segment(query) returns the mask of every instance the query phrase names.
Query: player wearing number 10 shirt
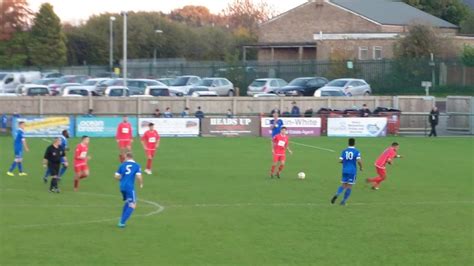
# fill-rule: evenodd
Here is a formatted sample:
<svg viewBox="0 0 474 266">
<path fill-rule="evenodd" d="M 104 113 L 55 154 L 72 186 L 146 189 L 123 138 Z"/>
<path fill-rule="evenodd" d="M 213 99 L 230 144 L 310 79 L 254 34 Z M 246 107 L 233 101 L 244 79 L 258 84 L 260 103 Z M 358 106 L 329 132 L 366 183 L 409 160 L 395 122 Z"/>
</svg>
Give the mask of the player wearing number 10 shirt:
<svg viewBox="0 0 474 266">
<path fill-rule="evenodd" d="M 340 163 L 342 163 L 342 176 L 341 185 L 338 189 L 336 193 L 331 200 L 331 203 L 334 204 L 340 194 L 345 190 L 344 196 L 342 201 L 341 201 L 340 205 L 345 205 L 347 201 L 351 194 L 352 188 L 356 181 L 357 171 L 357 163 L 362 172 L 362 166 L 361 155 L 359 151 L 355 147 L 355 139 L 351 138 L 348 140 L 349 147 L 342 151 L 340 158 Z"/>
<path fill-rule="evenodd" d="M 145 171 L 148 175 L 152 174 L 151 168 L 152 170 L 152 161 L 155 155 L 156 150 L 159 146 L 160 140 L 160 136 L 156 130 L 154 128 L 154 124 L 150 122 L 148 126 L 149 128 L 144 134 L 141 139 L 142 144 L 146 153 L 147 158 L 147 162 Z"/>
</svg>

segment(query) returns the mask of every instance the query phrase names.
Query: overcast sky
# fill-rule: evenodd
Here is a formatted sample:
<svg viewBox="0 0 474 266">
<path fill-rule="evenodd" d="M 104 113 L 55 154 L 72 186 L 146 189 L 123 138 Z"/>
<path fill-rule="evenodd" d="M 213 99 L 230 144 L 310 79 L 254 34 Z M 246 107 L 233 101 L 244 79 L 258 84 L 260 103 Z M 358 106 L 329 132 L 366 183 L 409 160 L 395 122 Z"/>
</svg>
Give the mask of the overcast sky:
<svg viewBox="0 0 474 266">
<path fill-rule="evenodd" d="M 56 13 L 61 19 L 64 22 L 78 23 L 82 20 L 86 20 L 90 15 L 109 12 L 112 13 L 117 13 L 123 10 L 132 11 L 161 11 L 167 13 L 172 10 L 187 5 L 200 5 L 205 6 L 213 13 L 218 13 L 226 7 L 233 0 L 173 0 L 169 1 L 163 0 L 82 0 L 78 1 L 62 0 L 27 0 L 31 8 L 34 12 L 38 12 L 40 4 L 47 2 L 52 4 Z M 308 0 L 267 0 L 267 3 L 272 6 L 279 13 L 286 11 L 307 1 Z"/>
</svg>

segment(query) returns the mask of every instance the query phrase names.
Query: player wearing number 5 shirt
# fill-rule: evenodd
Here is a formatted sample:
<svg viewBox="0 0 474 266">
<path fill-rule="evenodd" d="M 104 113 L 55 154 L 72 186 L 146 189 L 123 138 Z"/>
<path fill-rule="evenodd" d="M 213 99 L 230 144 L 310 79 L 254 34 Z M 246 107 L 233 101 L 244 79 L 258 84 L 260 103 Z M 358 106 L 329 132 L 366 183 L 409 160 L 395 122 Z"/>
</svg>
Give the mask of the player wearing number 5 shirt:
<svg viewBox="0 0 474 266">
<path fill-rule="evenodd" d="M 160 142 L 160 136 L 156 130 L 154 128 L 154 124 L 150 122 L 148 126 L 149 128 L 144 134 L 141 139 L 141 141 L 147 157 L 147 162 L 145 171 L 148 175 L 152 174 L 151 168 L 152 170 L 152 161 L 154 157 L 156 151 L 159 146 Z"/>
<path fill-rule="evenodd" d="M 131 147 L 133 140 L 132 130 L 132 126 L 129 122 L 127 116 L 123 116 L 123 121 L 118 125 L 116 133 L 116 140 L 118 144 L 120 150 L 119 159 L 121 163 L 124 162 L 126 153 L 131 151 Z"/>
<path fill-rule="evenodd" d="M 274 136 L 272 140 L 273 163 L 271 168 L 270 177 L 273 178 L 277 165 L 279 164 L 278 170 L 276 174 L 277 177 L 280 178 L 280 174 L 282 171 L 285 165 L 286 159 L 286 150 L 288 150 L 291 155 L 292 151 L 289 148 L 289 141 L 287 133 L 287 129 L 286 127 L 282 127 L 280 133 Z"/>
</svg>

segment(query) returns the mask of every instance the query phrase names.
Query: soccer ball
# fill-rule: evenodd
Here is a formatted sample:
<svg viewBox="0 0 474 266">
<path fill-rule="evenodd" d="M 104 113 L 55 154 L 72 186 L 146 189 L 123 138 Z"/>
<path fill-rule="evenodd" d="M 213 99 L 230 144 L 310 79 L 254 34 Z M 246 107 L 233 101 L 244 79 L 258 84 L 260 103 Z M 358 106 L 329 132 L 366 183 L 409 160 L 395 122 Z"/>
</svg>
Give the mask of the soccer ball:
<svg viewBox="0 0 474 266">
<path fill-rule="evenodd" d="M 301 180 L 305 179 L 305 175 L 306 176 L 304 172 L 299 172 L 298 175 L 298 179 L 302 179 Z"/>
</svg>

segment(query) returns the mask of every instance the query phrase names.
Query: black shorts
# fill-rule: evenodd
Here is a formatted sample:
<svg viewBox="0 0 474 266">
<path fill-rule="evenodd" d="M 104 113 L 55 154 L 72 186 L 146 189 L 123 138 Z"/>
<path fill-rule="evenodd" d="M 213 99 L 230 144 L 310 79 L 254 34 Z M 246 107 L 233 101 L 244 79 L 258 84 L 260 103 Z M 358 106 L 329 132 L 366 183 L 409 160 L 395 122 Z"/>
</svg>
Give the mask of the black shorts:
<svg viewBox="0 0 474 266">
<path fill-rule="evenodd" d="M 48 166 L 50 172 L 50 176 L 58 176 L 59 174 L 60 166 L 61 164 L 60 163 L 50 164 Z"/>
</svg>

